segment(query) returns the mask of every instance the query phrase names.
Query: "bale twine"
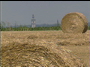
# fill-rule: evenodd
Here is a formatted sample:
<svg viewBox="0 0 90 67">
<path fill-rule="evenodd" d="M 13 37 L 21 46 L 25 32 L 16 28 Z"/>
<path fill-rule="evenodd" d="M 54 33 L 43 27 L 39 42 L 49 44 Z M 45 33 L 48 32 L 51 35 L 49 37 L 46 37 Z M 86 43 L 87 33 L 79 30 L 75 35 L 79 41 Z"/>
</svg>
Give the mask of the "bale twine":
<svg viewBox="0 0 90 67">
<path fill-rule="evenodd" d="M 55 48 L 56 49 L 51 49 L 51 47 L 49 48 L 45 46 L 37 45 L 25 44 L 21 44 L 17 43 L 15 44 L 10 45 L 12 44 L 10 44 L 7 46 L 2 47 L 2 67 L 85 67 L 83 63 L 82 64 L 81 60 L 78 59 L 69 54 L 64 50 L 60 49 L 59 50 Z"/>
<path fill-rule="evenodd" d="M 77 12 L 72 12 L 74 13 L 69 13 L 63 17 L 62 21 L 61 22 L 62 31 L 65 33 L 85 33 L 87 31 L 88 27 L 88 22 L 85 16 L 81 13 Z"/>
</svg>

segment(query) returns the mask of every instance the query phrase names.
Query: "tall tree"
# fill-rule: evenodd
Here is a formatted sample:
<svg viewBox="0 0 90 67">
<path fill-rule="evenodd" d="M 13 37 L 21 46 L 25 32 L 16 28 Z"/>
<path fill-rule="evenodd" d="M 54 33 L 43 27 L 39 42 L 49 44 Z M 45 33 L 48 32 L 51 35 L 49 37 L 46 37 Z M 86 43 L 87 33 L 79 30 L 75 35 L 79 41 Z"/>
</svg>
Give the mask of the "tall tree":
<svg viewBox="0 0 90 67">
<path fill-rule="evenodd" d="M 1 23 L 0 21 L 0 27 L 3 28 L 4 28 L 6 24 L 4 24 L 6 23 L 2 21 Z"/>
</svg>

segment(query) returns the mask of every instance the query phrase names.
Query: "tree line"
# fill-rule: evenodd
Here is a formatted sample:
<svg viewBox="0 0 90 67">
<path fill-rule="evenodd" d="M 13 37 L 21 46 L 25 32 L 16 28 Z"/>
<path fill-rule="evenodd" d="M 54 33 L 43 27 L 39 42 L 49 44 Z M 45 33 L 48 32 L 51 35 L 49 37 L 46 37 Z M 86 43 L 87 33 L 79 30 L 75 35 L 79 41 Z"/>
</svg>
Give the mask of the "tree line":
<svg viewBox="0 0 90 67">
<path fill-rule="evenodd" d="M 12 26 L 5 27 L 6 23 L 5 25 L 5 22 L 0 22 L 0 30 L 3 31 L 39 31 L 52 30 L 61 30 L 61 27 L 59 26 L 46 27 L 35 27 L 35 28 L 24 26 L 20 25 L 18 28 L 15 24 L 15 27 L 10 27 Z M 90 30 L 90 26 L 89 25 L 88 30 Z M 9 25 L 9 24 L 8 23 L 8 25 Z"/>
<path fill-rule="evenodd" d="M 1 31 L 40 31 L 43 30 L 41 31 L 50 30 L 61 30 L 61 27 L 60 26 L 50 27 L 37 27 L 33 28 L 24 26 L 25 27 L 19 27 L 13 28 L 13 27 L 1 28 Z"/>
<path fill-rule="evenodd" d="M 9 22 L 7 25 L 9 26 L 7 28 L 5 22 L 0 22 L 0 30 L 3 31 L 37 31 L 41 30 L 39 31 L 44 30 L 61 30 L 61 27 L 59 26 L 46 27 L 35 27 L 35 28 L 24 26 L 26 25 L 23 26 L 21 25 L 17 27 L 15 23 L 15 26 L 14 27 L 10 26 Z"/>
</svg>

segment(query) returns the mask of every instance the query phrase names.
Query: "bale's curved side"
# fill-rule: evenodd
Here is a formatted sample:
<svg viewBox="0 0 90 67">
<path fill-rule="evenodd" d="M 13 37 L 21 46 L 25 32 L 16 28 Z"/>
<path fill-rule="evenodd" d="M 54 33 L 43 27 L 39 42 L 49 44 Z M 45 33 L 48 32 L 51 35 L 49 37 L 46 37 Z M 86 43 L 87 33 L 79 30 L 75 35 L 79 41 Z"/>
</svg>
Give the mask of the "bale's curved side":
<svg viewBox="0 0 90 67">
<path fill-rule="evenodd" d="M 74 57 L 67 52 L 61 49 L 59 49 L 59 50 L 55 48 L 56 49 L 51 49 L 51 47 L 49 48 L 45 46 L 37 45 L 25 44 L 21 44 L 17 43 L 15 44 L 10 45 L 3 47 L 2 48 L 2 67 L 8 67 L 6 66 L 11 67 L 19 67 L 17 66 L 21 67 L 25 67 L 23 66 L 30 67 L 28 66 L 33 67 L 84 67 L 84 65 L 83 62 L 82 64 L 80 60 Z"/>
<path fill-rule="evenodd" d="M 86 18 L 82 13 L 74 12 L 72 13 L 70 13 L 64 16 L 61 22 L 62 31 L 66 33 L 85 33 L 87 31 L 88 27 L 88 22 Z"/>
<path fill-rule="evenodd" d="M 88 28 L 88 21 L 85 15 L 81 13 L 77 12 L 76 12 L 81 18 L 82 16 L 82 18 L 84 22 L 84 27 L 85 27 L 83 31 L 84 34 L 87 30 Z"/>
</svg>

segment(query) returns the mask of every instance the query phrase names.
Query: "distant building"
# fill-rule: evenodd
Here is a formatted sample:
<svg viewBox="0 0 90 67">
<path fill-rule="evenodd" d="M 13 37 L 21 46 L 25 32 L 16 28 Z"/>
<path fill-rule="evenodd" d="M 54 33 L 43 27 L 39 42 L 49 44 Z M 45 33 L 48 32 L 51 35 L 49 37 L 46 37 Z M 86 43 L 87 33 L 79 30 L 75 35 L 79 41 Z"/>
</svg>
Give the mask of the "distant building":
<svg viewBox="0 0 90 67">
<path fill-rule="evenodd" d="M 34 28 L 36 27 L 36 19 L 34 17 L 34 13 L 32 16 L 31 23 L 31 27 Z"/>
<path fill-rule="evenodd" d="M 61 25 L 60 24 L 58 20 L 57 21 L 57 26 Z"/>
</svg>

